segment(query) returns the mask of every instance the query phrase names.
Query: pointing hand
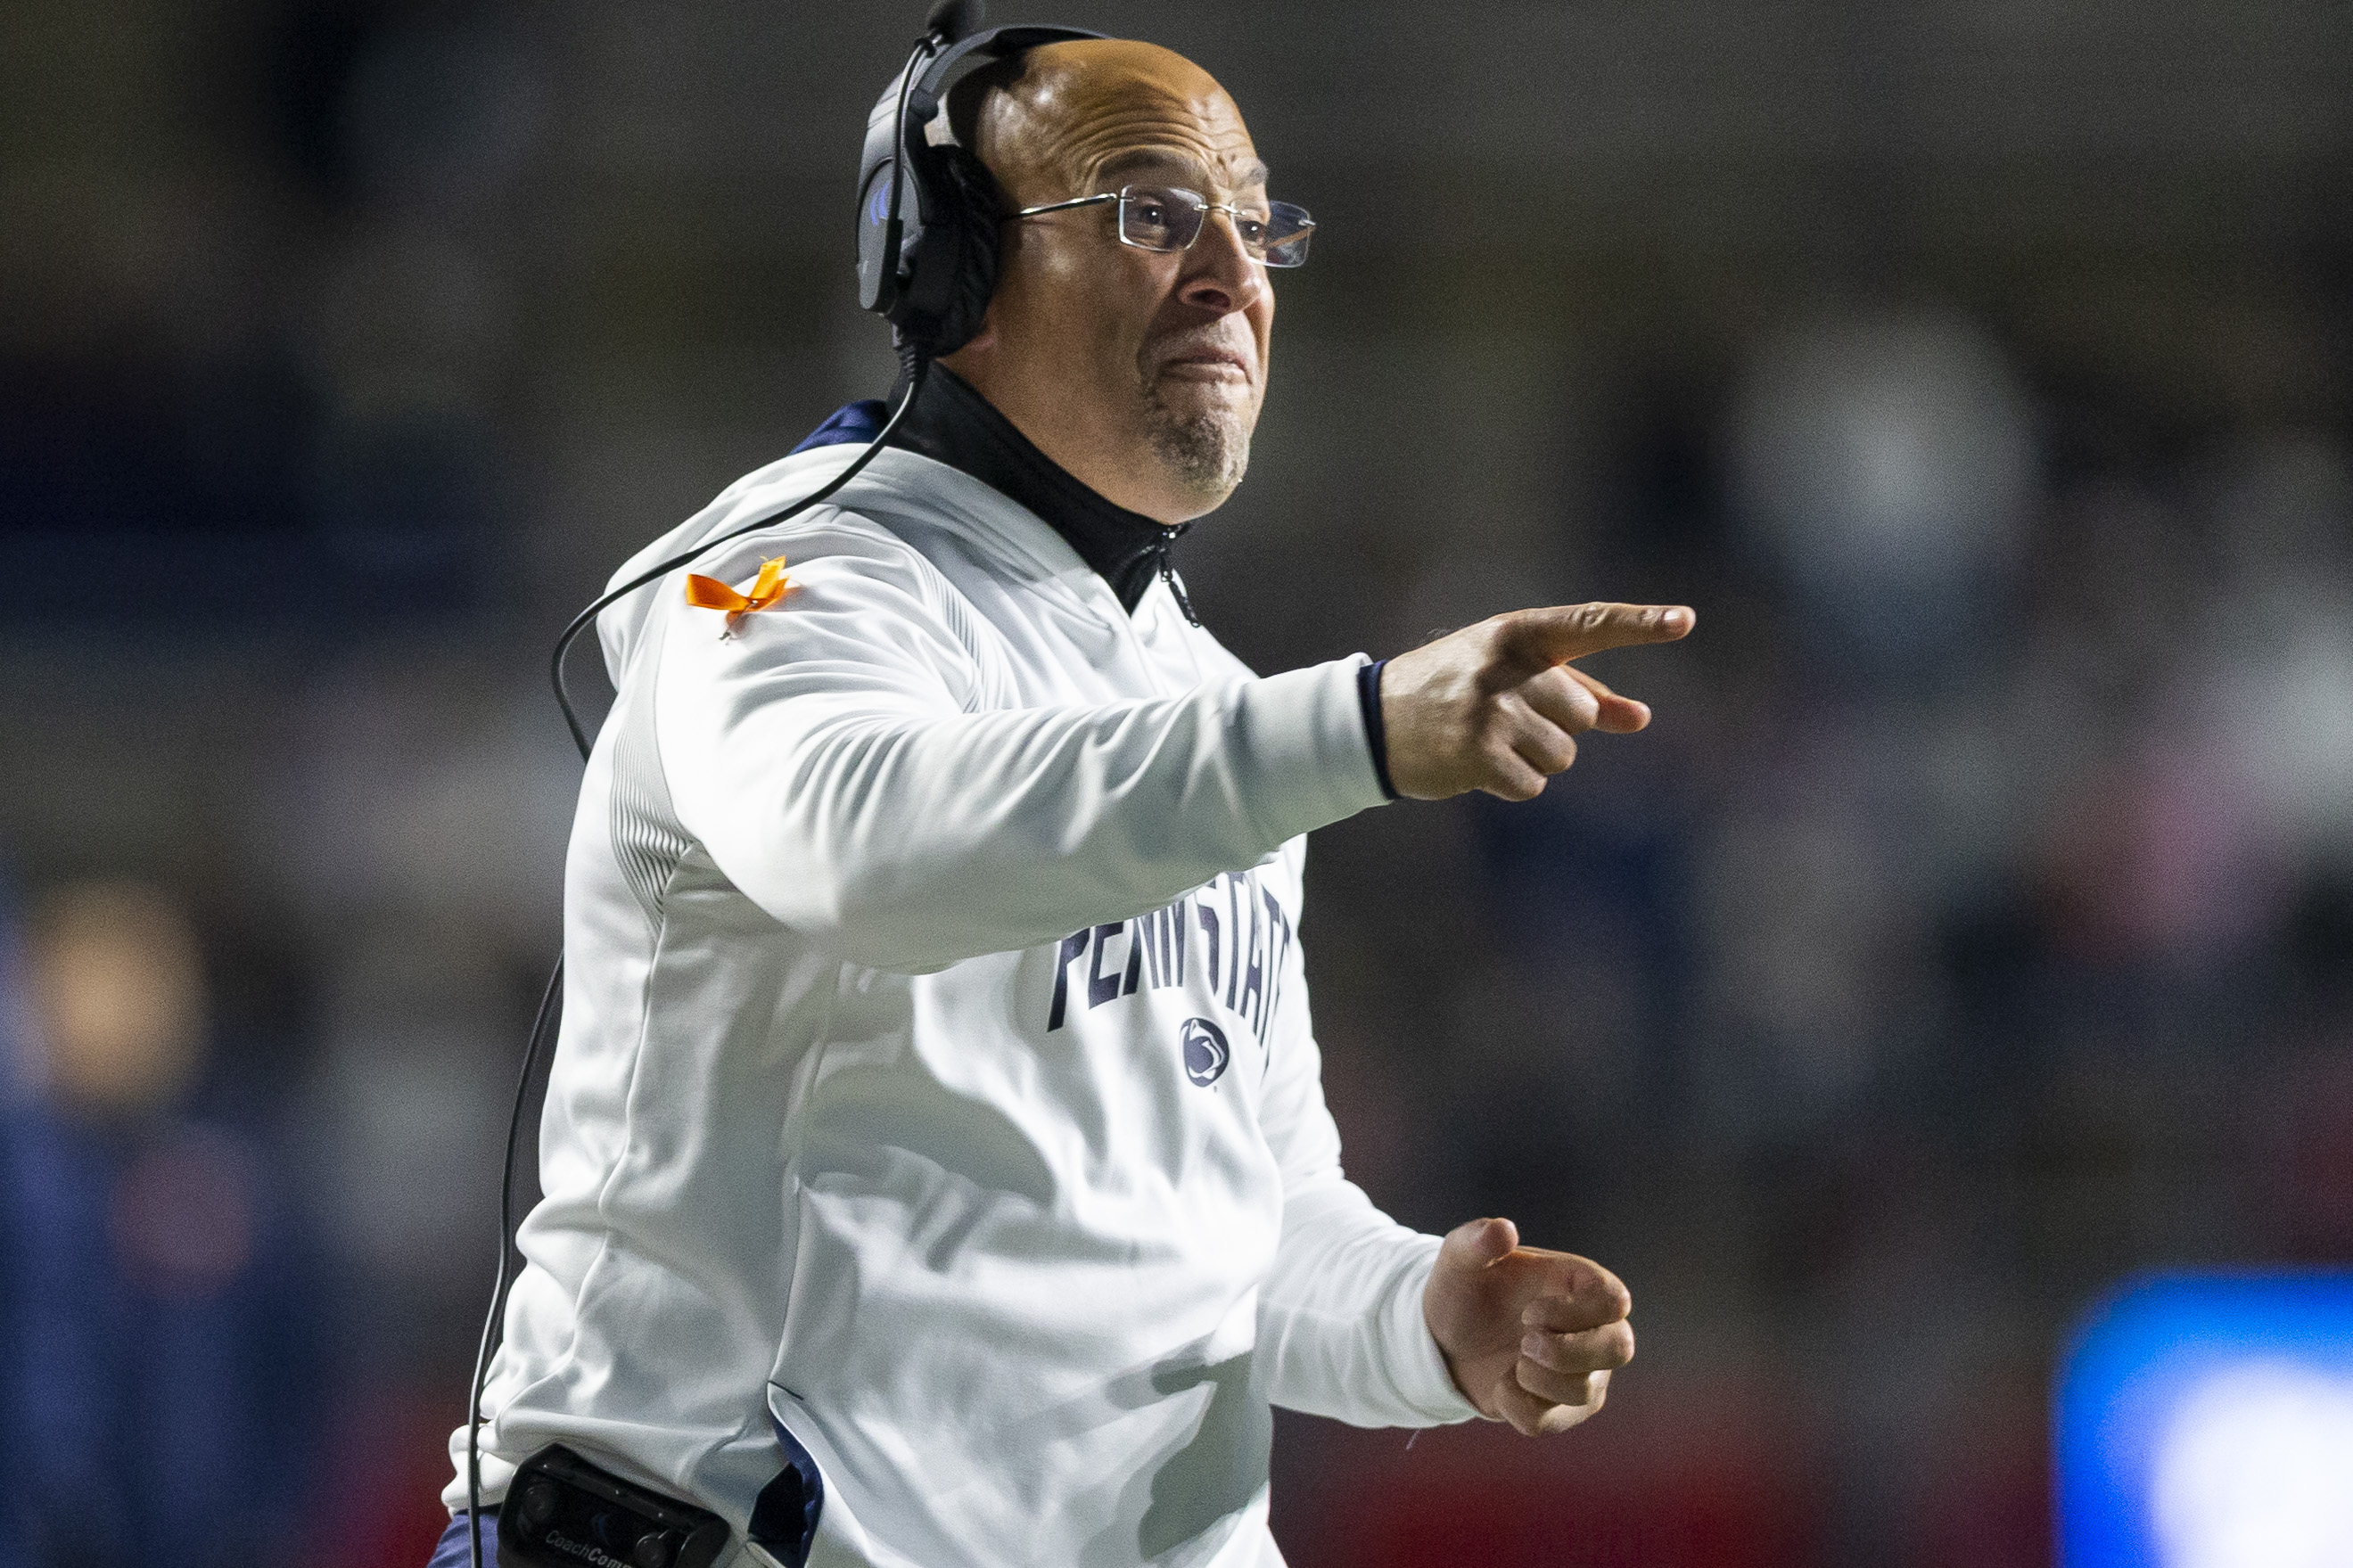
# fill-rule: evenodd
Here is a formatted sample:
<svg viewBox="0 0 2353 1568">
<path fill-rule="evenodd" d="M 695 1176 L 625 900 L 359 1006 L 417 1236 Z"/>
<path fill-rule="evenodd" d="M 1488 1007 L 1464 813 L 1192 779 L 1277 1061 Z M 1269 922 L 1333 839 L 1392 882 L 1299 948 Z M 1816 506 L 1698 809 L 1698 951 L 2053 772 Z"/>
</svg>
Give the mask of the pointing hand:
<svg viewBox="0 0 2353 1568">
<path fill-rule="evenodd" d="M 1619 695 L 1567 662 L 1614 647 L 1676 640 L 1688 633 L 1696 618 L 1688 607 L 1598 604 L 1517 611 L 1495 616 L 1390 659 L 1382 670 L 1380 697 L 1390 780 L 1401 795 L 1437 800 L 1479 788 L 1506 800 L 1528 800 L 1543 791 L 1546 778 L 1569 767 L 1577 755 L 1576 735 L 1594 728 L 1620 733 L 1641 730 L 1651 719 L 1648 706 Z"/>
</svg>

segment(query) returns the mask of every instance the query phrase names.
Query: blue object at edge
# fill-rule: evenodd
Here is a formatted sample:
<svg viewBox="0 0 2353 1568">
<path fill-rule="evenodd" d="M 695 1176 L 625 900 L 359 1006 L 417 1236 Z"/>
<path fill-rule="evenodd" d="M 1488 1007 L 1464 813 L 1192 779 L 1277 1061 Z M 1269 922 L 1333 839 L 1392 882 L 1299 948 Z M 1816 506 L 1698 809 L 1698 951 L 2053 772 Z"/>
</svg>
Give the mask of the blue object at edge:
<svg viewBox="0 0 2353 1568">
<path fill-rule="evenodd" d="M 2157 1568 L 2162 1560 L 2149 1527 L 2148 1480 L 2160 1416 L 2172 1407 L 2165 1394 L 2231 1362 L 2296 1361 L 2335 1376 L 2353 1376 L 2353 1274 L 2171 1274 L 2131 1281 L 2094 1308 L 2076 1331 L 2062 1361 L 2054 1400 L 2054 1495 L 2062 1568 Z"/>
</svg>

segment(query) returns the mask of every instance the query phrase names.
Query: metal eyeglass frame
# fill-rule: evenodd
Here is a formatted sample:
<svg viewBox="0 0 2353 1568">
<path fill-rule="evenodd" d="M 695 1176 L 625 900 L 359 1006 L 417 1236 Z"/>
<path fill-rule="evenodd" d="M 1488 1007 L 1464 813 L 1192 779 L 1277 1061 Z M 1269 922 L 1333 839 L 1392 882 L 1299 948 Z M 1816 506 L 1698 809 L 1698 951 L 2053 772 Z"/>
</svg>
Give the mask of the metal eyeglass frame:
<svg viewBox="0 0 2353 1568">
<path fill-rule="evenodd" d="M 1245 217 L 1234 203 L 1212 204 L 1198 194 L 1182 187 L 1130 184 L 1116 192 L 1097 194 L 1020 209 L 1004 217 L 1006 223 L 1043 214 L 1113 202 L 1121 204 L 1122 213 L 1115 232 L 1120 244 L 1155 254 L 1181 254 L 1198 241 L 1210 212 L 1224 212 L 1237 226 Z M 1124 211 L 1132 193 L 1147 192 L 1188 198 L 1203 221 L 1185 245 L 1165 250 L 1128 238 Z M 1279 244 L 1287 245 L 1311 237 L 1316 226 L 1314 219 L 1294 204 L 1272 203 L 1270 207 L 1281 207 L 1298 215 L 1303 226 Z M 1272 247 L 1261 242 L 1261 253 L 1251 258 L 1268 267 L 1289 268 L 1304 265 L 1304 254 L 1293 260 L 1278 260 L 1271 254 Z M 1246 254 L 1250 243 L 1241 239 Z"/>
</svg>

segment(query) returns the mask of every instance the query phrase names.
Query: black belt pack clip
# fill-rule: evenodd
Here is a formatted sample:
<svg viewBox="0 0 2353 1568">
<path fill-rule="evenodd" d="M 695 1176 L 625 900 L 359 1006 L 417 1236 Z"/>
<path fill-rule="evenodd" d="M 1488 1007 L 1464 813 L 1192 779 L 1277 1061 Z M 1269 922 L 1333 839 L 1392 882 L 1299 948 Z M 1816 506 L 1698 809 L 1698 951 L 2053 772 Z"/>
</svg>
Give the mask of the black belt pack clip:
<svg viewBox="0 0 2353 1568">
<path fill-rule="evenodd" d="M 499 1568 L 710 1568 L 725 1545 L 731 1531 L 721 1517 L 607 1473 L 561 1445 L 548 1445 L 520 1466 L 497 1514 Z"/>
</svg>

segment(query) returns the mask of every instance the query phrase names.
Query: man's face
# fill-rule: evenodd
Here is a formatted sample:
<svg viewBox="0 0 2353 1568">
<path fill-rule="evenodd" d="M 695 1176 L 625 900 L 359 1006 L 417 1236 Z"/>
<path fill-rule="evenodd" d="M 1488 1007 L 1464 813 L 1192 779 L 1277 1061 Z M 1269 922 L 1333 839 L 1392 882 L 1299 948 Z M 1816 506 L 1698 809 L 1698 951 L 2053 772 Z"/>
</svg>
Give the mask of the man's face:
<svg viewBox="0 0 2353 1568">
<path fill-rule="evenodd" d="M 1210 212 L 1188 250 L 1159 254 L 1119 243 L 1116 204 L 1107 203 L 1018 220 L 1004 226 L 999 282 L 982 334 L 944 362 L 971 382 L 1050 457 L 1114 502 L 1169 522 L 1213 510 L 1240 480 L 1264 390 L 1274 300 L 1263 265 L 1244 252 L 1228 213 Z M 1108 41 L 1048 45 L 1027 57 L 1019 81 L 982 106 L 973 141 L 1017 209 L 1143 184 L 1176 187 L 1263 216 L 1266 174 L 1233 101 L 1199 68 L 1156 46 Z"/>
</svg>

